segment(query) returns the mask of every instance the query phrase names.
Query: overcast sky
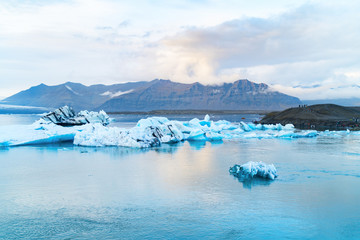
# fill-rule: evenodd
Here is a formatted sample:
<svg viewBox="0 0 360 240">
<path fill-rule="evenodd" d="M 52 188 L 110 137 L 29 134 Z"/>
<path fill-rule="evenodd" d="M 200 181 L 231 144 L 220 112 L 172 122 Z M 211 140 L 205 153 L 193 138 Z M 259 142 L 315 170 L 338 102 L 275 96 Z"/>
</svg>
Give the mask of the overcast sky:
<svg viewBox="0 0 360 240">
<path fill-rule="evenodd" d="M 112 0 L 0 0 L 0 96 L 5 97 L 40 83 L 55 85 L 70 81 L 82 83 L 88 85 L 100 83 L 107 84 L 134 81 L 149 81 L 156 78 L 170 79 L 177 82 L 192 83 L 197 81 L 206 84 L 219 84 L 246 78 L 257 83 L 264 82 L 279 91 L 305 99 L 360 97 L 360 1 L 342 1 L 328 0 L 324 1 L 246 0 L 147 0 L 118 1 Z"/>
</svg>

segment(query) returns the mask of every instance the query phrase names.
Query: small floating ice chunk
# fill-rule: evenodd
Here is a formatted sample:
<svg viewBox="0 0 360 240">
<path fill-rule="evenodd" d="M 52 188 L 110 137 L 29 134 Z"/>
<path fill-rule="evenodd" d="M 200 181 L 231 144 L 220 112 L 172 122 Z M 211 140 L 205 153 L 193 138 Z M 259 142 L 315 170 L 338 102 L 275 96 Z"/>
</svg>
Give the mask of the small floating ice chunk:
<svg viewBox="0 0 360 240">
<path fill-rule="evenodd" d="M 165 117 L 152 117 L 148 118 L 139 120 L 136 126 L 136 127 L 140 127 L 143 128 L 151 126 L 154 127 L 158 127 L 165 123 L 169 122 L 169 120 Z"/>
<path fill-rule="evenodd" d="M 191 131 L 189 136 L 187 136 L 187 140 L 202 141 L 206 141 L 206 136 L 205 132 L 200 129 L 195 129 Z"/>
<path fill-rule="evenodd" d="M 189 127 L 196 128 L 201 128 L 200 120 L 197 118 L 195 118 L 191 120 L 188 122 Z"/>
<path fill-rule="evenodd" d="M 247 132 L 252 131 L 252 130 L 249 125 L 243 122 L 240 122 L 240 125 L 243 130 Z"/>
<path fill-rule="evenodd" d="M 291 130 L 295 128 L 296 127 L 292 124 L 287 124 L 282 128 L 285 130 Z"/>
<path fill-rule="evenodd" d="M 266 164 L 260 161 L 261 162 L 255 162 L 251 161 L 241 165 L 235 165 L 229 169 L 230 174 L 231 174 L 240 179 L 250 179 L 256 177 L 257 177 L 274 180 L 278 175 L 275 166 L 272 164 Z"/>
<path fill-rule="evenodd" d="M 88 123 L 99 123 L 105 126 L 106 124 L 107 126 L 110 122 L 110 118 L 106 113 L 105 111 L 101 110 L 98 112 L 96 112 L 84 110 L 79 112 L 74 120 L 79 119 L 77 120 L 85 124 Z"/>
<path fill-rule="evenodd" d="M 312 138 L 317 136 L 318 134 L 318 132 L 314 130 L 301 131 L 297 132 L 288 131 L 280 130 L 276 135 L 276 137 L 281 138 Z"/>
<path fill-rule="evenodd" d="M 210 117 L 207 113 L 204 118 L 204 122 L 205 121 L 209 122 L 210 121 Z"/>
</svg>

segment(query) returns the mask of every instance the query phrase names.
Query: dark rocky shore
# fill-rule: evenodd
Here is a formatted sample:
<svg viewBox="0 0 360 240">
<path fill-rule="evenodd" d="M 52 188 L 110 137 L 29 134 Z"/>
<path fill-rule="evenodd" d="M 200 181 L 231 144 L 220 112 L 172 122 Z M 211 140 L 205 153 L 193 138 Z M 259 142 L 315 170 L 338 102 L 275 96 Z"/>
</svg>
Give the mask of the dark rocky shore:
<svg viewBox="0 0 360 240">
<path fill-rule="evenodd" d="M 294 124 L 295 127 L 301 129 L 331 130 L 360 130 L 360 107 L 347 107 L 331 104 L 319 104 L 310 106 L 304 105 L 300 105 L 299 107 L 287 109 L 281 112 L 272 112 L 267 114 L 260 122 L 263 124 L 273 124 L 280 123 L 284 125 L 289 123 Z"/>
</svg>

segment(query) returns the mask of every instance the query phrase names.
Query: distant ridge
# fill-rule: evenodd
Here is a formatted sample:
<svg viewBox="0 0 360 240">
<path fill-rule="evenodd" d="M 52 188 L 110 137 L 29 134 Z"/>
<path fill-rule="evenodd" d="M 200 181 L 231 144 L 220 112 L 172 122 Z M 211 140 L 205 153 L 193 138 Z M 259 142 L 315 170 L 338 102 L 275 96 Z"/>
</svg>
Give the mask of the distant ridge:
<svg viewBox="0 0 360 240">
<path fill-rule="evenodd" d="M 42 84 L 20 92 L 3 100 L 3 103 L 15 105 L 26 105 L 55 108 L 65 105 L 71 106 L 76 110 L 88 109 L 89 110 L 96 110 L 103 109 L 108 112 L 129 112 L 163 110 L 280 110 L 301 104 L 301 101 L 297 98 L 272 90 L 264 83 L 257 84 L 246 79 L 220 85 L 204 85 L 199 83 L 187 84 L 173 82 L 169 80 L 156 79 L 149 82 L 132 82 L 120 84 L 108 85 L 100 85 L 85 86 L 79 83 L 75 83 L 69 82 L 54 86 L 49 86 Z"/>
<path fill-rule="evenodd" d="M 334 104 L 344 106 L 360 106 L 360 98 L 341 98 L 337 99 L 329 99 L 311 100 L 303 100 L 301 101 L 305 104 L 311 105 L 320 104 Z"/>
<path fill-rule="evenodd" d="M 268 113 L 260 122 L 264 124 L 273 124 L 280 123 L 284 125 L 289 123 L 294 124 L 296 128 L 305 129 L 330 130 L 359 129 L 360 121 L 360 107 L 346 107 L 333 104 L 316 104 L 318 105 L 295 107 L 297 108 L 290 108 L 280 112 L 276 112 Z"/>
<path fill-rule="evenodd" d="M 29 106 L 35 106 L 51 108 L 58 108 L 65 105 L 72 106 L 77 111 L 85 109 L 91 110 L 97 107 L 113 97 L 114 95 L 123 93 L 135 88 L 148 84 L 148 82 L 131 82 L 122 84 L 106 85 L 98 84 L 96 85 L 86 86 L 79 83 L 67 82 L 63 84 L 52 86 L 41 84 L 20 92 L 1 101 L 4 104 L 20 105 Z"/>
</svg>

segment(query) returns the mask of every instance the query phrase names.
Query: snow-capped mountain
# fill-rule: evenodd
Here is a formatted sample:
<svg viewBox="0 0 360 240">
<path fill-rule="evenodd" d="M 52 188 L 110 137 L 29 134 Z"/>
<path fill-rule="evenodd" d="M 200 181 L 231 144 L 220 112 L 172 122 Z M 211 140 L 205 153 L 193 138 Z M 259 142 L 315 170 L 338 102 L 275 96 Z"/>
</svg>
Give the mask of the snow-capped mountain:
<svg viewBox="0 0 360 240">
<path fill-rule="evenodd" d="M 187 84 L 179 83 L 166 80 L 157 79 L 149 82 L 134 82 L 111 85 L 99 85 L 85 86 L 81 84 L 68 82 L 60 85 L 53 86 L 49 86 L 42 84 L 18 93 L 3 100 L 3 103 L 17 105 L 26 105 L 56 108 L 65 105 L 69 105 L 73 107 L 77 110 L 86 109 L 91 110 L 96 109 L 103 109 L 109 112 L 140 111 L 163 110 L 274 110 L 278 110 L 301 104 L 299 99 L 270 89 L 267 85 L 262 83 L 257 84 L 247 80 L 239 80 L 232 83 L 225 83 L 221 85 L 204 85 L 199 83 Z"/>
</svg>

